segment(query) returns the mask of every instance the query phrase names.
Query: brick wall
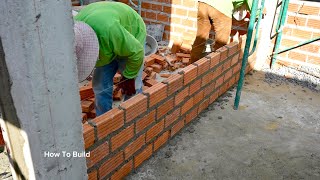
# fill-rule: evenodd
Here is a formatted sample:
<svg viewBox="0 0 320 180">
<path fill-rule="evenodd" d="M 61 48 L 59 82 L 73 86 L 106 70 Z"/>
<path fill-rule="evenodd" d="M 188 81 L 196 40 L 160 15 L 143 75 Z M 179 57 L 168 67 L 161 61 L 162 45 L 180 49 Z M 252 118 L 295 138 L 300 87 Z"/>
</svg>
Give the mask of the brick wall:
<svg viewBox="0 0 320 180">
<path fill-rule="evenodd" d="M 241 61 L 239 57 L 241 45 L 235 42 L 221 48 L 216 52 L 211 54 L 184 68 L 177 74 L 172 75 L 167 79 L 147 89 L 141 94 L 137 95 L 121 104 L 119 108 L 115 108 L 83 125 L 85 146 L 86 151 L 91 152 L 91 156 L 87 158 L 88 173 L 89 179 L 101 179 L 105 178 L 120 179 L 125 176 L 138 167 L 169 140 L 192 121 L 199 113 L 205 109 L 232 86 L 237 82 L 241 65 Z M 249 65 L 247 71 L 251 70 Z"/>
<path fill-rule="evenodd" d="M 161 24 L 165 25 L 165 30 L 163 38 L 167 40 L 179 40 L 183 41 L 188 44 L 192 44 L 194 40 L 196 34 L 197 8 L 197 1 L 191 0 L 146 0 L 142 2 L 141 14 L 146 24 Z M 128 0 L 119 0 L 124 3 L 129 4 Z M 132 1 L 136 4 L 137 4 L 137 1 Z"/>
<path fill-rule="evenodd" d="M 300 43 L 320 36 L 320 3 L 313 2 L 299 1 L 294 0 L 290 2 L 288 10 L 288 14 L 285 26 L 283 30 L 283 34 L 281 43 L 280 50 L 287 47 L 291 47 Z M 313 66 L 315 65 L 320 66 L 320 41 L 315 42 L 293 50 L 289 51 L 278 56 L 278 60 L 288 65 L 308 65 Z"/>
</svg>

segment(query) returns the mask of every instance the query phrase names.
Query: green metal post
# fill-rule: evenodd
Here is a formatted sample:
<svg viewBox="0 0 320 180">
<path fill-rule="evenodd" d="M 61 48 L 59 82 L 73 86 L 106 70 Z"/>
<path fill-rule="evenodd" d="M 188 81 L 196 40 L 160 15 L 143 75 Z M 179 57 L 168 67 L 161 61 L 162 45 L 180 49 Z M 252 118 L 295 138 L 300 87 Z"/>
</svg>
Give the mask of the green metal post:
<svg viewBox="0 0 320 180">
<path fill-rule="evenodd" d="M 288 4 L 289 6 L 289 0 L 283 0 L 282 5 L 281 12 L 280 10 L 277 26 L 277 32 L 276 43 L 273 52 L 277 52 L 279 48 L 282 36 L 283 26 L 284 26 L 287 14 Z M 277 56 L 276 54 L 272 57 L 271 64 L 271 68 L 272 68 L 276 61 Z"/>
<path fill-rule="evenodd" d="M 261 3 L 261 5 L 259 9 L 260 11 L 257 23 L 255 28 L 256 30 L 255 34 L 254 43 L 252 48 L 249 54 L 250 57 L 254 52 L 256 48 L 257 43 L 259 36 L 259 31 L 258 31 L 262 17 L 264 7 L 265 1 L 266 0 L 262 0 Z"/>
<path fill-rule="evenodd" d="M 256 13 L 258 5 L 258 0 L 253 0 L 250 19 L 247 36 L 244 52 L 243 56 L 242 65 L 240 72 L 240 78 L 238 83 L 235 101 L 234 105 L 234 109 L 237 110 L 239 106 L 240 98 L 244 80 L 245 72 L 246 67 L 248 59 L 250 46 L 252 38 L 253 31 L 254 25 L 256 18 Z"/>
</svg>

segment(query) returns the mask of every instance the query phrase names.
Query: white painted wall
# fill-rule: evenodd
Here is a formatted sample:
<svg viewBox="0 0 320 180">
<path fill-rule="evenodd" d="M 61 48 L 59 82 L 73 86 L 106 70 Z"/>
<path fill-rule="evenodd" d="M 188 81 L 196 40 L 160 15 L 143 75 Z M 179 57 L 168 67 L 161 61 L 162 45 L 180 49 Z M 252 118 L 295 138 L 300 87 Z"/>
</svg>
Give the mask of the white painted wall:
<svg viewBox="0 0 320 180">
<path fill-rule="evenodd" d="M 62 0 L 38 1 L 4 0 L 0 0 L 0 34 L 4 50 L 6 63 L 12 84 L 9 96 L 12 96 L 15 111 L 3 112 L 1 122 L 8 134 L 10 153 L 12 160 L 16 161 L 22 174 L 28 179 L 86 179 L 86 165 L 85 158 L 66 157 L 52 158 L 43 157 L 45 151 L 60 153 L 64 151 L 70 152 L 75 151 L 80 152 L 84 150 L 82 131 L 80 103 L 77 82 L 77 74 L 73 42 L 73 23 L 70 2 Z M 9 115 L 16 113 L 19 127 L 8 119 Z M 13 172 L 14 177 L 22 177 Z M 4 105 L 4 109 L 10 106 Z"/>
</svg>

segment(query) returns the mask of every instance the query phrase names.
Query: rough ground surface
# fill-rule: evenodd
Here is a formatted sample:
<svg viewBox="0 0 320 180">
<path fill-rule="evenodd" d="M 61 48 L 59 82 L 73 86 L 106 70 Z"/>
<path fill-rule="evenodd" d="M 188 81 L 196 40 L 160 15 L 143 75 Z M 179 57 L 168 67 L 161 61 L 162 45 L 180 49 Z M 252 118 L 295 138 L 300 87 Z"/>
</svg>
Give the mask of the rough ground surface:
<svg viewBox="0 0 320 180">
<path fill-rule="evenodd" d="M 238 111 L 233 110 L 233 105 L 235 90 L 230 91 L 212 105 L 184 130 L 173 139 L 134 173 L 127 177 L 128 180 L 149 180 L 156 179 L 171 180 L 190 179 L 194 180 L 213 179 L 320 179 L 320 98 L 319 94 L 320 80 L 314 77 L 286 68 L 271 71 L 267 69 L 262 72 L 258 72 L 248 75 L 242 92 L 241 103 Z M 0 179 L 12 179 L 8 159 L 4 153 L 0 153 Z"/>
<path fill-rule="evenodd" d="M 153 179 L 167 180 L 194 179 L 295 179 L 320 179 L 320 112 L 319 79 L 293 71 L 287 68 L 283 68 L 276 71 L 257 72 L 247 76 L 245 85 L 243 89 L 240 106 L 238 111 L 233 110 L 233 105 L 235 90 L 231 91 L 212 105 L 184 130 L 151 158 L 134 173 L 127 177 L 128 180 Z"/>
</svg>

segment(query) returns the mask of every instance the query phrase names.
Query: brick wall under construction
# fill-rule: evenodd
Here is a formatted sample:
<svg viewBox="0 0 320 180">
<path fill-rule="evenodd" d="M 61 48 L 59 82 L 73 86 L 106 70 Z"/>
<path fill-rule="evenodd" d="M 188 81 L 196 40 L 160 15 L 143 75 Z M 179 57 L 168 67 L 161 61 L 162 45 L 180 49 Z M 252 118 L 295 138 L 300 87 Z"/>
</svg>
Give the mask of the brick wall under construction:
<svg viewBox="0 0 320 180">
<path fill-rule="evenodd" d="M 239 78 L 241 63 L 240 52 L 242 51 L 240 44 L 234 42 L 225 46 L 192 64 L 184 68 L 177 74 L 173 74 L 165 80 L 149 88 L 143 92 L 124 102 L 122 102 L 118 108 L 114 108 L 106 113 L 89 121 L 83 125 L 83 133 L 86 151 L 91 152 L 91 156 L 87 158 L 88 175 L 90 179 L 101 179 L 105 178 L 120 179 L 128 174 L 138 167 L 154 153 L 158 151 L 171 138 L 177 134 L 181 129 L 185 127 L 221 95 L 223 94 L 236 83 Z M 251 69 L 252 66 L 247 66 L 247 72 Z"/>
</svg>

